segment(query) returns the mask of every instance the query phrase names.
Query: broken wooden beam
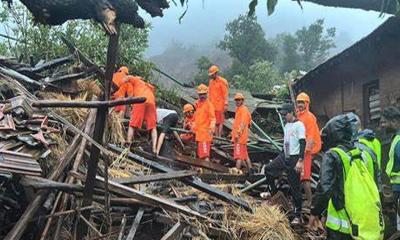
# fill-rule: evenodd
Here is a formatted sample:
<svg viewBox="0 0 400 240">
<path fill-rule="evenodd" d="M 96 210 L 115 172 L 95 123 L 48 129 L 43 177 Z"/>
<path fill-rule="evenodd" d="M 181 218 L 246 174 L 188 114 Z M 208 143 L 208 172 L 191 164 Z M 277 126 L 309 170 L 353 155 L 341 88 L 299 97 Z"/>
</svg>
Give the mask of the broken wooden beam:
<svg viewBox="0 0 400 240">
<path fill-rule="evenodd" d="M 150 153 L 143 151 L 139 150 L 138 153 L 144 156 L 149 159 L 151 159 L 157 161 L 160 159 L 164 161 L 173 163 L 176 162 L 181 163 L 187 165 L 199 167 L 219 172 L 229 172 L 229 169 L 226 167 L 216 163 L 204 161 L 204 160 L 193 158 L 176 155 L 175 159 L 171 159 L 164 157 L 160 156 L 156 156 Z"/>
<path fill-rule="evenodd" d="M 181 235 L 184 230 L 187 226 L 187 224 L 181 222 L 177 222 L 161 239 L 162 240 L 172 240 L 179 239 L 179 235 Z"/>
<path fill-rule="evenodd" d="M 180 155 L 177 154 L 174 159 L 182 163 L 188 164 L 194 166 L 203 168 L 219 172 L 223 172 L 225 173 L 229 172 L 229 168 L 226 167 L 221 165 L 220 164 L 202 160 L 202 159 L 193 158 Z"/>
<path fill-rule="evenodd" d="M 185 206 L 180 205 L 172 201 L 165 199 L 134 189 L 112 181 L 109 181 L 109 185 L 111 186 L 110 191 L 116 194 L 137 199 L 150 204 L 150 205 L 157 206 L 161 207 L 168 211 L 177 212 L 196 217 L 202 219 L 206 219 L 208 218 L 193 210 Z M 81 180 L 85 181 L 84 176 L 81 174 L 74 172 L 70 172 L 73 176 Z M 100 181 L 104 183 L 105 179 L 99 176 L 96 176 L 96 180 Z"/>
<path fill-rule="evenodd" d="M 69 50 L 72 54 L 76 54 L 78 59 L 83 62 L 86 66 L 94 68 L 96 72 L 100 78 L 104 79 L 105 75 L 105 71 L 98 66 L 98 65 L 93 62 L 80 50 L 69 40 L 64 36 L 61 36 L 61 39 L 66 46 L 67 46 Z"/>
<path fill-rule="evenodd" d="M 20 182 L 23 186 L 27 187 L 31 187 L 37 190 L 45 189 L 50 190 L 55 190 L 64 192 L 69 193 L 83 192 L 84 191 L 84 187 L 82 185 L 66 183 L 59 182 L 50 180 L 45 178 L 35 177 L 23 177 Z M 98 191 L 100 190 L 95 189 L 96 194 L 100 194 L 105 193 L 102 191 Z"/>
<path fill-rule="evenodd" d="M 109 36 L 107 55 L 106 71 L 104 75 L 104 91 L 100 98 L 101 101 L 107 101 L 110 99 L 112 79 L 114 73 L 118 52 L 118 48 L 119 34 L 114 34 Z M 93 145 L 91 147 L 87 174 L 85 184 L 85 190 L 83 193 L 83 197 L 82 206 L 87 206 L 92 204 L 93 198 L 94 188 L 100 155 L 100 149 Z M 100 107 L 97 111 L 93 139 L 101 145 L 102 144 L 108 116 L 108 108 L 104 107 Z M 78 223 L 77 236 L 78 239 L 84 239 L 87 234 L 87 226 Z M 105 197 L 108 201 L 108 171 L 105 172 L 106 178 L 105 185 Z M 86 219 L 90 219 L 91 211 L 85 211 L 81 213 Z M 108 206 L 109 202 L 105 200 L 105 210 L 108 211 Z M 107 156 L 105 156 L 105 164 L 108 168 Z M 117 29 L 119 24 L 114 24 Z"/>
<path fill-rule="evenodd" d="M 0 66 L 0 73 L 1 73 L 10 77 L 18 81 L 40 89 L 44 88 L 44 84 L 38 82 L 16 71 L 15 70 L 3 67 Z"/>
<path fill-rule="evenodd" d="M 133 184 L 138 184 L 152 182 L 162 181 L 181 178 L 193 176 L 197 175 L 197 171 L 192 171 L 186 170 L 184 171 L 175 171 L 170 173 L 166 173 L 150 175 L 146 175 L 125 179 L 114 179 L 113 181 L 124 185 Z"/>
<path fill-rule="evenodd" d="M 248 191 L 259 186 L 267 181 L 266 178 L 267 177 L 264 177 L 259 180 L 242 189 L 240 192 L 243 193 Z"/>
<path fill-rule="evenodd" d="M 132 104 L 142 103 L 146 101 L 146 98 L 142 97 L 128 97 L 130 98 L 125 98 L 109 101 L 65 101 L 49 100 L 45 100 L 33 101 L 32 104 L 33 107 L 42 108 L 109 108 L 121 105 L 125 105 Z"/>
<path fill-rule="evenodd" d="M 126 240 L 133 240 L 137 230 L 139 226 L 144 213 L 144 209 L 142 206 L 138 211 L 134 221 L 131 227 L 127 237 L 126 236 Z"/>
<path fill-rule="evenodd" d="M 93 78 L 94 74 L 89 74 L 86 72 L 79 72 L 81 73 L 76 73 L 68 74 L 51 78 L 48 78 L 42 79 L 42 81 L 50 83 L 54 83 L 70 81 L 76 80 L 84 78 L 87 78 L 91 76 L 92 76 Z"/>
<path fill-rule="evenodd" d="M 275 141 L 267 134 L 252 120 L 251 123 L 251 125 L 255 127 L 261 134 L 261 135 L 269 141 L 279 152 L 282 151 L 282 147 L 279 146 L 276 141 Z"/>
<path fill-rule="evenodd" d="M 210 182 L 211 181 L 215 182 L 234 183 L 244 182 L 246 181 L 255 182 L 266 176 L 263 174 L 257 174 L 253 175 L 243 174 L 239 175 L 231 174 L 211 173 L 205 173 L 199 175 L 199 178 L 206 182 Z"/>
<path fill-rule="evenodd" d="M 221 190 L 211 186 L 199 180 L 194 179 L 189 177 L 187 178 L 183 178 L 179 180 L 199 190 L 209 194 L 219 199 L 238 206 L 241 207 L 250 212 L 253 212 L 250 206 L 247 202 L 240 198 L 232 195 Z M 158 171 L 163 172 L 173 172 L 174 170 L 158 163 L 144 158 L 136 154 L 129 152 L 127 158 L 137 163 L 141 164 Z M 124 150 L 112 144 L 108 144 L 108 146 L 111 150 L 120 154 L 121 154 Z"/>
<path fill-rule="evenodd" d="M 18 68 L 17 71 L 20 72 L 24 73 L 24 74 L 28 72 L 29 73 L 36 73 L 53 68 L 60 66 L 66 63 L 70 62 L 74 59 L 74 55 L 72 53 L 71 55 L 64 57 L 58 58 L 42 64 L 38 65 L 34 67 L 26 67 Z"/>
</svg>

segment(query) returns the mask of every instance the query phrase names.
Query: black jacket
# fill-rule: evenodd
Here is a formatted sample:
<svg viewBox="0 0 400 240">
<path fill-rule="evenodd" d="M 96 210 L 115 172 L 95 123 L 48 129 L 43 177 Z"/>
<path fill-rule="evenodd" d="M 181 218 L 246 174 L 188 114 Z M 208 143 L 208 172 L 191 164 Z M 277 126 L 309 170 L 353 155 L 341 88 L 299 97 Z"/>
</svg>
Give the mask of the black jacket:
<svg viewBox="0 0 400 240">
<path fill-rule="evenodd" d="M 343 165 L 339 155 L 335 152 L 329 150 L 324 154 L 321 165 L 320 174 L 320 181 L 318 185 L 312 201 L 312 205 L 311 214 L 319 216 L 323 211 L 327 209 L 329 201 L 331 198 L 335 209 L 339 210 L 344 208 L 344 186 L 343 169 Z M 353 147 L 350 144 L 346 146 L 337 146 L 340 148 L 347 152 L 347 151 Z"/>
</svg>

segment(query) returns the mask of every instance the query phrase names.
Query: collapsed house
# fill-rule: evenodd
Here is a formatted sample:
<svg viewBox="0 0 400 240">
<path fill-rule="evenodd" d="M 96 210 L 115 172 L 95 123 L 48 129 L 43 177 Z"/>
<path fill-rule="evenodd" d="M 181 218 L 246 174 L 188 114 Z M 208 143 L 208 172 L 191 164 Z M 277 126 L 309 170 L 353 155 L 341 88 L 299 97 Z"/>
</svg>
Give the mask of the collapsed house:
<svg viewBox="0 0 400 240">
<path fill-rule="evenodd" d="M 265 176 L 261 173 L 251 175 L 233 172 L 232 144 L 229 139 L 221 138 L 213 143 L 214 162 L 205 162 L 193 157 L 194 148 L 183 148 L 174 140 L 171 146 L 175 154 L 173 158 L 155 156 L 146 150 L 148 143 L 146 134 L 140 136 L 140 145 L 130 150 L 122 146 L 114 139 L 124 138 L 124 120 L 117 120 L 110 116 L 107 144 L 103 145 L 93 141 L 95 114 L 100 105 L 114 106 L 115 102 L 94 101 L 103 90 L 94 81 L 93 64 L 77 63 L 78 58 L 82 60 L 80 51 L 71 42 L 64 40 L 71 50 L 72 55 L 31 66 L 6 57 L 0 58 L 0 80 L 4 81 L 1 92 L 2 102 L 0 114 L 0 145 L 1 199 L 0 220 L 2 224 L 0 236 L 5 239 L 74 239 L 80 225 L 88 226 L 88 234 L 93 240 L 108 237 L 123 239 L 261 239 L 295 239 L 297 234 L 290 228 L 285 212 L 290 213 L 292 207 L 284 195 L 288 188 L 283 177 L 280 184 L 282 192 L 265 204 L 259 196 L 266 186 L 257 182 Z M 254 123 L 251 135 L 250 152 L 260 173 L 263 163 L 277 154 L 282 146 L 280 129 L 281 123 L 276 112 L 280 105 L 276 102 L 254 98 L 245 91 L 247 103 L 254 116 L 271 116 L 268 122 L 270 129 L 261 127 Z M 93 204 L 87 206 L 81 205 L 90 157 L 90 146 L 96 145 L 102 152 L 94 184 Z M 194 89 L 182 89 L 181 103 L 194 102 Z M 91 218 L 86 218 L 80 212 L 91 210 Z M 226 133 L 230 132 L 231 119 L 225 126 Z M 144 99 L 128 99 L 131 103 L 144 101 Z M 194 171 L 193 167 L 204 169 L 202 173 Z M 160 99 L 161 104 L 168 104 L 168 99 Z M 234 108 L 231 104 L 229 115 L 233 116 Z M 111 134 L 120 134 L 112 139 Z M 77 225 L 77 218 L 82 222 Z"/>
</svg>

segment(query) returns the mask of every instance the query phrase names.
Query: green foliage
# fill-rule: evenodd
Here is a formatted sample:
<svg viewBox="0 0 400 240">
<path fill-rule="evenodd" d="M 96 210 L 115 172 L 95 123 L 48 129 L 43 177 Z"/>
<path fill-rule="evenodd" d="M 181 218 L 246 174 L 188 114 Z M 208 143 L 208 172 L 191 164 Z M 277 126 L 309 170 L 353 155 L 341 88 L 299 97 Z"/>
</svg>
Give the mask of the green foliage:
<svg viewBox="0 0 400 240">
<path fill-rule="evenodd" d="M 157 88 L 156 94 L 156 98 L 160 101 L 160 100 L 164 100 L 171 104 L 175 106 L 179 106 L 181 105 L 180 101 L 180 97 L 178 92 L 176 89 L 172 88 L 160 87 L 161 88 Z M 163 103 L 161 102 L 157 104 L 159 105 Z M 165 106 L 163 107 L 167 107 L 169 106 Z"/>
<path fill-rule="evenodd" d="M 311 24 L 308 28 L 304 27 L 296 32 L 296 36 L 299 42 L 299 47 L 298 49 L 303 60 L 304 68 L 307 70 L 309 70 L 325 60 L 327 58 L 330 49 L 335 47 L 334 40 L 336 29 L 332 28 L 327 29 L 324 35 L 324 20 L 319 18 L 315 23 Z"/>
<path fill-rule="evenodd" d="M 335 47 L 334 40 L 336 29 L 334 28 L 324 29 L 324 19 L 319 19 L 314 23 L 307 27 L 304 27 L 296 31 L 295 34 L 282 34 L 278 36 L 276 42 L 280 43 L 280 48 L 282 52 L 280 67 L 281 72 L 288 72 L 292 70 L 301 70 L 308 71 L 324 61 L 328 58 L 330 50 Z"/>
<path fill-rule="evenodd" d="M 282 78 L 278 70 L 274 67 L 272 63 L 267 61 L 258 61 L 251 65 L 247 75 L 234 75 L 231 80 L 232 84 L 235 88 L 248 90 L 255 93 L 263 93 L 270 92 L 274 85 L 282 84 Z"/>
<path fill-rule="evenodd" d="M 217 45 L 222 49 L 228 51 L 230 56 L 235 59 L 236 59 L 247 66 L 251 65 L 257 61 L 261 60 L 261 61 L 265 60 L 273 62 L 277 53 L 276 48 L 265 38 L 265 34 L 262 28 L 258 22 L 256 16 L 250 16 L 240 15 L 238 18 L 230 22 L 226 26 L 226 32 L 223 40 Z"/>
<path fill-rule="evenodd" d="M 195 86 L 197 86 L 201 84 L 201 83 L 209 85 L 208 84 L 208 69 L 213 65 L 212 63 L 207 57 L 203 56 L 197 60 L 197 64 L 198 72 L 195 76 L 194 78 Z"/>
<path fill-rule="evenodd" d="M 68 50 L 62 42 L 59 36 L 64 35 L 75 43 L 78 48 L 88 56 L 91 60 L 100 65 L 105 65 L 108 42 L 108 38 L 102 28 L 96 23 L 89 21 L 70 21 L 61 26 L 56 26 L 34 25 L 29 11 L 19 3 L 15 2 L 12 9 L 7 8 L 5 4 L 1 7 L 0 16 L 0 22 L 3 26 L 6 34 L 19 40 L 20 41 L 6 40 L 0 44 L 0 52 L 6 54 L 19 58 L 22 54 L 22 60 L 28 63 L 31 56 L 35 63 L 42 59 L 48 60 L 69 54 Z M 137 29 L 129 25 L 122 25 L 120 28 L 120 47 L 118 65 L 127 65 L 131 71 L 148 79 L 150 76 L 152 65 L 142 59 L 145 50 L 148 46 L 148 40 L 149 26 L 143 29 Z M 6 46 L 5 52 L 3 45 Z"/>
</svg>

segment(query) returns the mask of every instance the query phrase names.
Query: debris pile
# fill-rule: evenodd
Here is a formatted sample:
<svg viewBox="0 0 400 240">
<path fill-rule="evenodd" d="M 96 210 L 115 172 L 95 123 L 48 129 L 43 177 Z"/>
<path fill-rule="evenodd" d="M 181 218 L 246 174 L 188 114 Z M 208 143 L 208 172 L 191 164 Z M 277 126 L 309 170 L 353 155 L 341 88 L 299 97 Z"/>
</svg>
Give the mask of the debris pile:
<svg viewBox="0 0 400 240">
<path fill-rule="evenodd" d="M 124 147 L 127 121 L 110 111 L 106 144 L 102 145 L 93 140 L 95 117 L 99 106 L 116 106 L 116 101 L 96 101 L 102 90 L 93 80 L 102 70 L 88 59 L 82 60 L 83 56 L 72 43 L 63 39 L 72 52 L 69 56 L 31 66 L 4 57 L 0 57 L 0 78 L 8 88 L 1 91 L 0 120 L 0 200 L 3 204 L 0 209 L 1 239 L 75 239 L 82 226 L 88 229 L 87 239 L 295 239 L 299 236 L 289 225 L 291 206 L 286 198 L 288 190 L 284 175 L 280 185 L 281 194 L 268 201 L 261 198 L 259 194 L 266 190 L 262 166 L 282 149 L 281 123 L 276 110 L 280 105 L 273 101 L 254 98 L 247 92 L 248 105 L 254 115 L 268 117 L 275 127 L 271 135 L 266 133 L 261 121 L 254 122 L 250 133 L 249 154 L 255 164 L 255 173 L 245 173 L 233 170 L 235 165 L 232 155 L 233 146 L 229 138 L 216 138 L 213 144 L 211 162 L 195 159 L 193 144 L 184 145 L 172 136 L 167 136 L 166 147 L 158 157 L 152 154 L 147 134 L 138 133 L 137 142 L 133 148 Z M 99 167 L 94 182 L 87 183 L 89 152 L 92 147 L 97 147 L 100 151 Z M 93 203 L 87 207 L 82 204 L 85 184 L 94 184 Z M 193 103 L 192 88 L 179 88 L 181 104 Z M 225 137 L 230 133 L 232 122 L 230 118 L 225 125 Z M 145 101 L 140 99 L 127 99 L 123 104 Z M 233 118 L 234 106 L 230 106 L 228 116 Z M 168 99 L 160 99 L 159 105 L 168 104 Z M 178 132 L 186 132 L 180 128 L 173 128 Z M 87 218 L 85 212 L 91 212 Z"/>
</svg>

